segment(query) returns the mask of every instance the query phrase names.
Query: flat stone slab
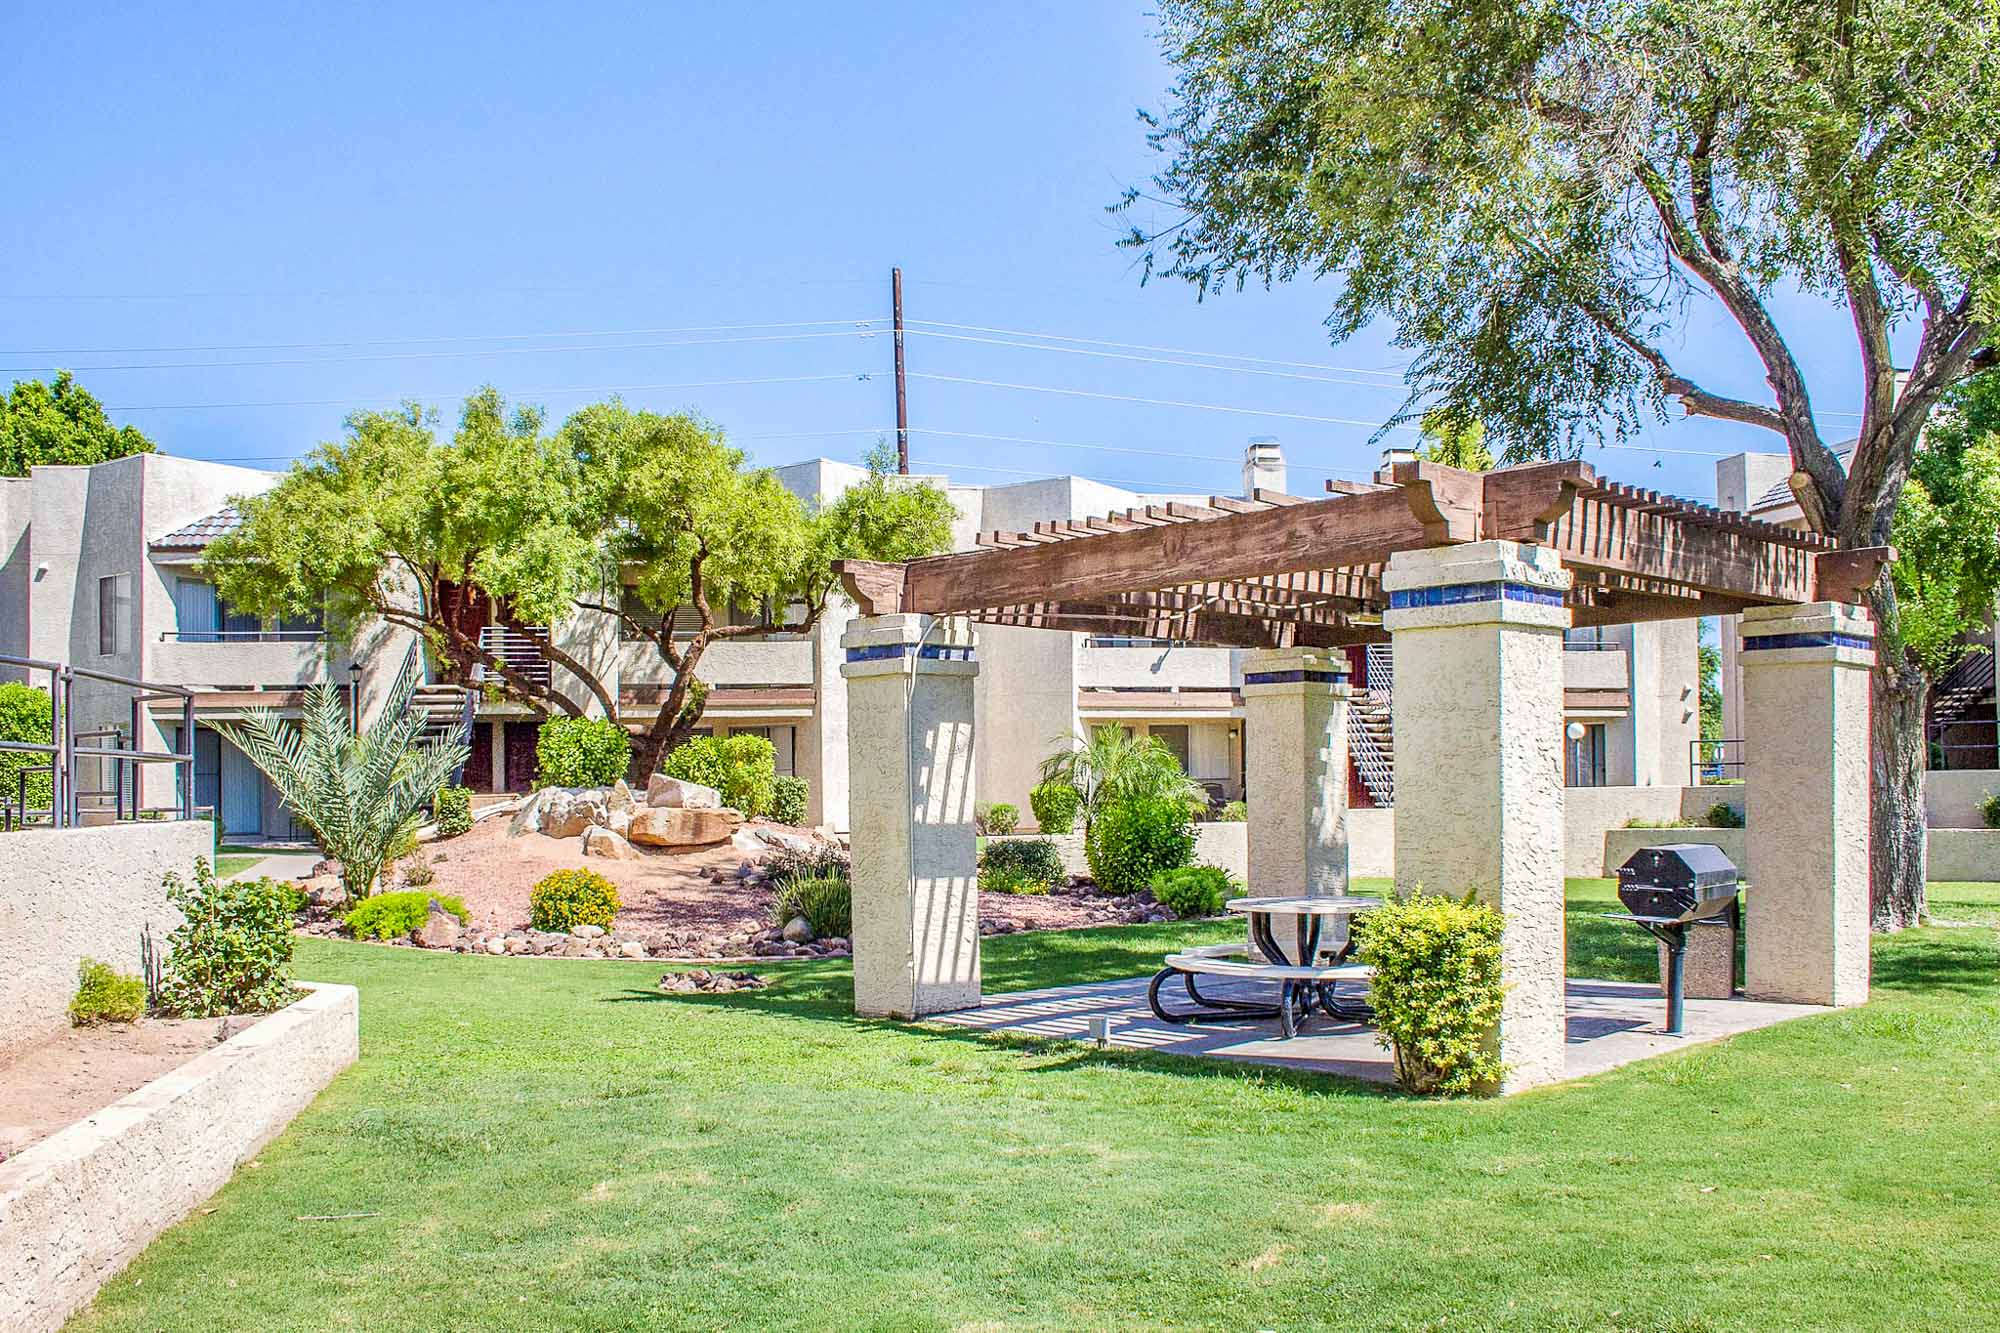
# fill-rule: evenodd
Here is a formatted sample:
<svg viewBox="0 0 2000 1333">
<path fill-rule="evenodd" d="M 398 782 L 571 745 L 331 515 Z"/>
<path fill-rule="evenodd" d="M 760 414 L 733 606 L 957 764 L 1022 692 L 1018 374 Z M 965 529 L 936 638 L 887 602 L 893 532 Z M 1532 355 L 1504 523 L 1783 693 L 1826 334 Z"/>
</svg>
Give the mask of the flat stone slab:
<svg viewBox="0 0 2000 1333">
<path fill-rule="evenodd" d="M 1277 1021 L 1172 1025 L 1157 1020 L 1146 1004 L 1147 977 L 986 997 L 979 1007 L 930 1016 L 927 1020 L 963 1028 L 1085 1041 L 1091 1018 L 1110 1019 L 1110 1043 L 1115 1047 L 1258 1063 L 1387 1083 L 1394 1082 L 1388 1051 L 1377 1044 L 1375 1029 L 1314 1014 L 1291 1041 L 1279 1038 Z M 1665 1034 L 1665 1000 L 1656 984 L 1571 979 L 1566 983 L 1566 1038 L 1563 1079 L 1574 1079 L 1803 1016 L 1835 1012 L 1825 1007 L 1735 999 L 1685 1001 L 1684 1034 Z M 1204 994 L 1272 1001 L 1276 989 L 1267 983 L 1204 980 Z"/>
</svg>

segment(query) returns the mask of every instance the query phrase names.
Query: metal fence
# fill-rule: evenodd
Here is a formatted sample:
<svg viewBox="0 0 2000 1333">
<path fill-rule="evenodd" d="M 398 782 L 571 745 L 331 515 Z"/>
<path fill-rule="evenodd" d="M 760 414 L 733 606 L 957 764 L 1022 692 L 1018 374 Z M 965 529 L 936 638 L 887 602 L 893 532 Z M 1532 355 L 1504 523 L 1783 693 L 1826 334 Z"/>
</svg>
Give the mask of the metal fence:
<svg viewBox="0 0 2000 1333">
<path fill-rule="evenodd" d="M 1740 739 L 1709 739 L 1690 742 L 1690 786 L 1726 784 L 1741 781 L 1744 773 L 1744 742 Z"/>
<path fill-rule="evenodd" d="M 112 798 L 108 809 L 117 820 L 165 816 L 194 819 L 194 693 L 184 688 L 129 678 L 64 663 L 0 654 L 0 667 L 20 668 L 31 687 L 44 685 L 51 699 L 51 728 L 48 742 L 0 739 L 0 750 L 44 756 L 45 762 L 26 766 L 16 774 L 15 790 L 0 793 L 0 830 L 44 822 L 58 828 L 80 825 L 87 807 L 93 815 L 104 813 L 103 797 Z M 129 725 L 76 726 L 76 688 L 78 681 L 91 681 L 129 691 Z M 139 750 L 148 705 L 164 699 L 180 702 L 181 742 L 187 752 Z M 177 800 L 173 806 L 144 807 L 140 779 L 144 764 L 174 764 L 177 778 Z M 29 807 L 28 782 L 31 774 L 48 773 L 52 796 L 48 807 Z M 84 787 L 83 760 L 111 771 L 109 786 Z"/>
<path fill-rule="evenodd" d="M 1929 723 L 1926 728 L 1930 768 L 1943 770 L 1992 769 L 2000 766 L 2000 719 L 1953 718 Z"/>
</svg>

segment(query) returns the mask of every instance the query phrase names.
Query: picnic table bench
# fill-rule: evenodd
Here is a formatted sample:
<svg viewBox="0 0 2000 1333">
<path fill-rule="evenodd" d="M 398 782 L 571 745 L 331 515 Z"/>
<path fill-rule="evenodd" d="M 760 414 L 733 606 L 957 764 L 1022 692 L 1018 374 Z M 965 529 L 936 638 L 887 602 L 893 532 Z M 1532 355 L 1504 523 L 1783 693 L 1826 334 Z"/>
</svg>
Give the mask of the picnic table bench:
<svg viewBox="0 0 2000 1333">
<path fill-rule="evenodd" d="M 1248 941 L 1191 948 L 1168 956 L 1148 987 L 1148 1004 L 1155 1016 L 1166 1023 L 1278 1019 L 1282 1038 L 1295 1036 L 1299 1023 L 1317 1007 L 1331 1017 L 1367 1022 L 1373 1015 L 1364 1002 L 1341 1000 L 1337 990 L 1341 981 L 1367 982 L 1370 968 L 1345 961 L 1352 947 L 1344 939 L 1335 953 L 1321 950 L 1322 924 L 1380 905 L 1380 900 L 1343 895 L 1293 898 L 1238 898 L 1227 903 L 1229 910 L 1249 915 L 1251 936 L 1257 941 L 1261 958 L 1251 959 Z M 1195 978 L 1203 976 L 1278 984 L 1276 1003 L 1202 993 Z M 1193 1008 L 1184 1012 L 1169 1009 L 1162 997 L 1163 987 L 1178 977 Z M 1278 941 L 1271 922 L 1278 916 L 1294 918 L 1294 950 L 1289 952 Z"/>
</svg>

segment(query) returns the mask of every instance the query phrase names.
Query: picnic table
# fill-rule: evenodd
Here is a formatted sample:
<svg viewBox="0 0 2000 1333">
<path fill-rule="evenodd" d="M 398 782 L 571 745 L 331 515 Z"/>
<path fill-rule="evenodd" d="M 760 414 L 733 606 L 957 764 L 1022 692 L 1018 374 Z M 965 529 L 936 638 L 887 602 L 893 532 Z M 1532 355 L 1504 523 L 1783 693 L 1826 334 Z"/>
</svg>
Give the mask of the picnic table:
<svg viewBox="0 0 2000 1333">
<path fill-rule="evenodd" d="M 1168 1023 L 1279 1019 L 1282 1038 L 1295 1036 L 1298 1024 L 1317 1007 L 1329 1016 L 1350 1021 L 1369 1021 L 1373 1013 L 1364 1002 L 1339 998 L 1340 981 L 1365 982 L 1370 969 L 1347 961 L 1352 945 L 1343 935 L 1336 948 L 1323 947 L 1328 922 L 1342 921 L 1381 905 L 1381 899 L 1348 895 L 1236 898 L 1224 904 L 1229 911 L 1248 916 L 1250 938 L 1262 958 L 1250 958 L 1249 942 L 1198 947 L 1168 956 L 1148 988 L 1148 1004 L 1155 1016 Z M 1202 976 L 1278 983 L 1276 1003 L 1201 993 L 1196 978 Z M 1178 977 L 1193 1008 L 1183 1011 L 1170 1010 L 1161 998 L 1163 986 Z"/>
</svg>

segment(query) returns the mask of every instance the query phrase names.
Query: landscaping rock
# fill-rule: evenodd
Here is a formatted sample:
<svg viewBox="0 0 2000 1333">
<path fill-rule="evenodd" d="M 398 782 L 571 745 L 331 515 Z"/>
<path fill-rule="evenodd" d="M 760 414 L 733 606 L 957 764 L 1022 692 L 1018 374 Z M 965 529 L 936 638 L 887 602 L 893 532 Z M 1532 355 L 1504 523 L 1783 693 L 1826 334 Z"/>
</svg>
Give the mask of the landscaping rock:
<svg viewBox="0 0 2000 1333">
<path fill-rule="evenodd" d="M 503 955 L 507 952 L 505 939 L 496 936 L 488 938 L 485 942 L 484 948 L 487 953 L 496 956 Z"/>
<path fill-rule="evenodd" d="M 718 810 L 722 805 L 720 793 L 716 789 L 655 773 L 649 780 L 645 805 L 652 808 L 680 808 L 694 810 Z"/>
<path fill-rule="evenodd" d="M 437 949 L 453 948 L 458 943 L 464 927 L 455 915 L 444 909 L 434 897 L 429 901 L 426 921 L 412 935 L 413 940 L 422 947 Z"/>
<path fill-rule="evenodd" d="M 637 859 L 639 854 L 626 839 L 610 828 L 592 825 L 583 831 L 581 849 L 584 856 L 623 860 Z"/>
<path fill-rule="evenodd" d="M 809 855 L 836 847 L 837 843 L 805 832 L 768 824 L 755 824 L 742 827 L 734 834 L 733 843 L 739 850 L 750 853 L 786 852 Z"/>
<path fill-rule="evenodd" d="M 620 944 L 618 951 L 620 956 L 629 959 L 645 959 L 648 955 L 648 950 L 643 942 L 636 940 L 627 940 Z"/>
<path fill-rule="evenodd" d="M 749 972 L 713 972 L 707 969 L 698 969 L 690 972 L 665 974 L 660 978 L 659 989 L 671 993 L 725 993 L 743 990 L 761 989 L 769 985 L 768 979 Z"/>
<path fill-rule="evenodd" d="M 541 812 L 553 788 L 535 792 L 524 799 L 512 817 L 508 831 L 511 836 L 520 836 L 541 831 Z"/>
<path fill-rule="evenodd" d="M 813 929 L 803 916 L 795 916 L 784 925 L 782 932 L 783 939 L 794 944 L 803 944 L 810 943 L 814 937 Z"/>
<path fill-rule="evenodd" d="M 850 941 L 844 937 L 830 937 L 820 942 L 832 953 L 846 953 L 850 947 Z"/>
<path fill-rule="evenodd" d="M 678 807 L 651 807 L 634 813 L 626 835 L 632 843 L 670 849 L 690 849 L 716 845 L 730 840 L 741 821 L 741 816 L 726 810 Z"/>
<path fill-rule="evenodd" d="M 614 814 L 631 812 L 638 803 L 630 787 L 623 779 L 618 779 L 609 790 L 606 802 L 608 809 Z"/>
<path fill-rule="evenodd" d="M 606 933 L 602 926 L 587 923 L 573 927 L 570 934 L 577 939 L 589 940 L 601 937 Z"/>
</svg>

